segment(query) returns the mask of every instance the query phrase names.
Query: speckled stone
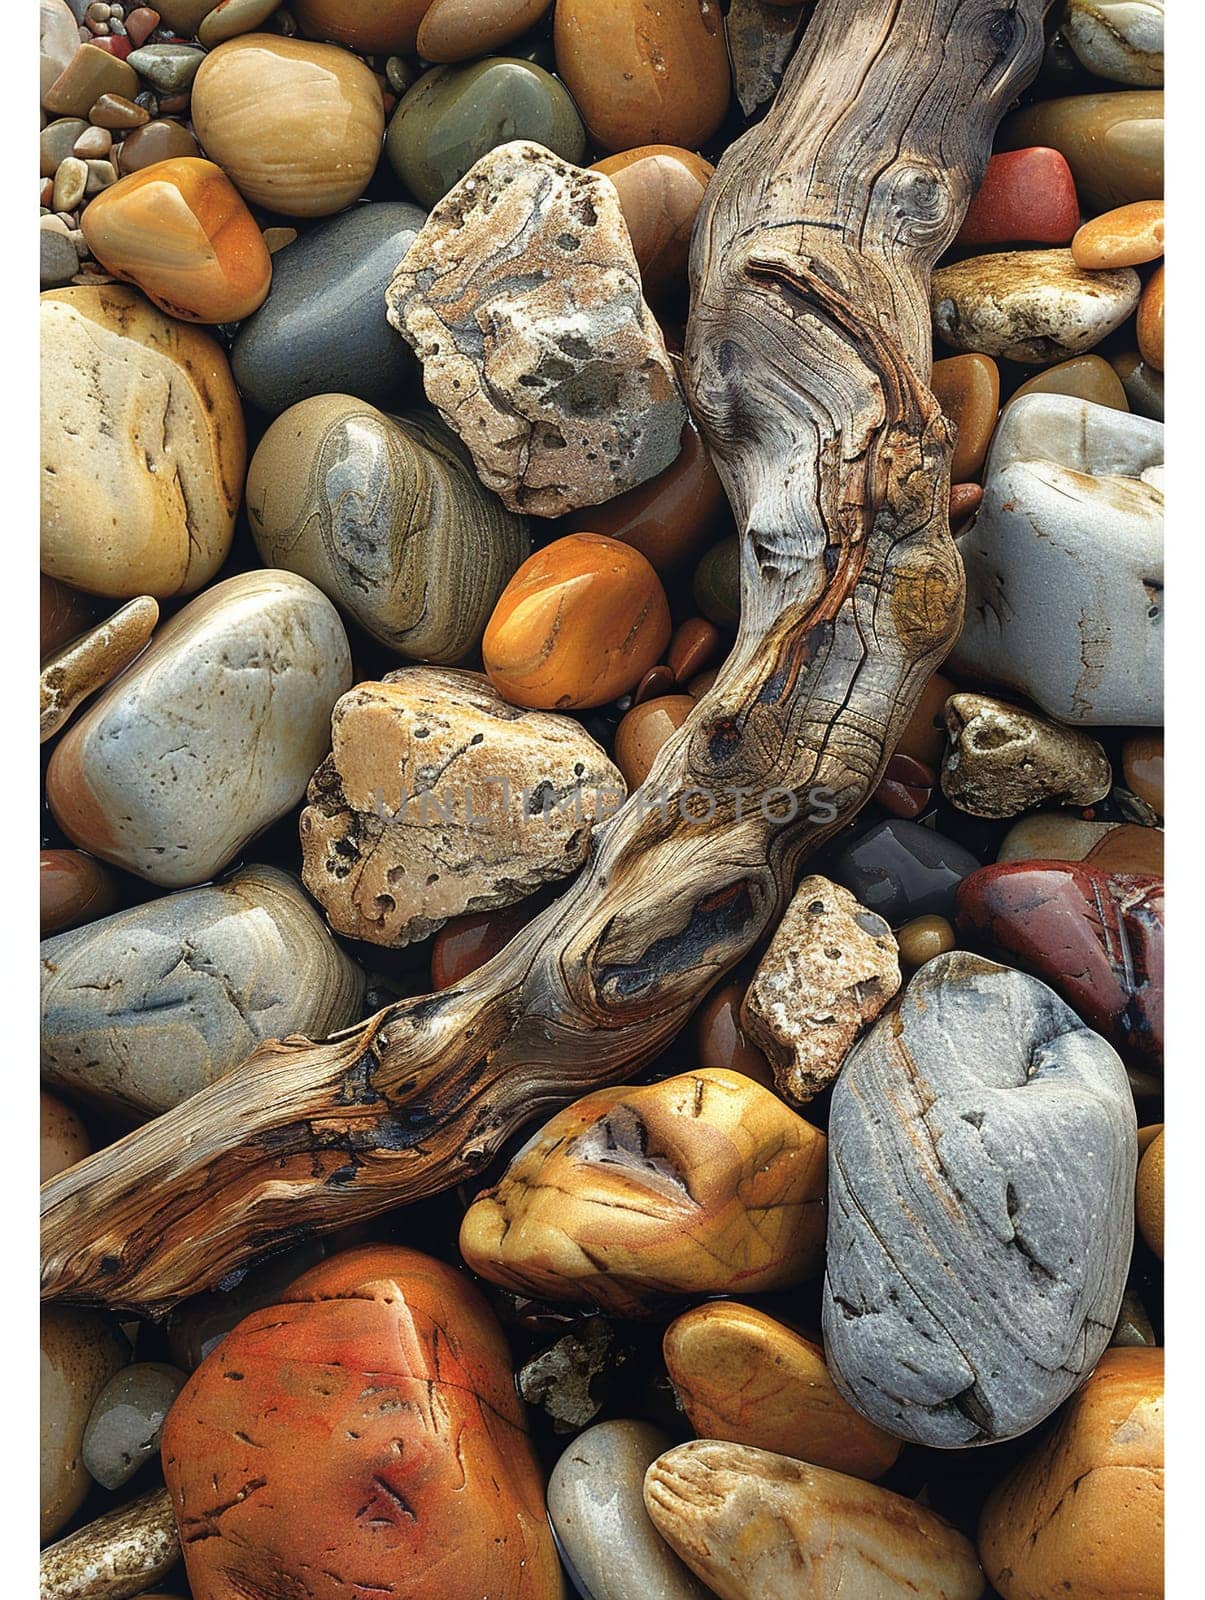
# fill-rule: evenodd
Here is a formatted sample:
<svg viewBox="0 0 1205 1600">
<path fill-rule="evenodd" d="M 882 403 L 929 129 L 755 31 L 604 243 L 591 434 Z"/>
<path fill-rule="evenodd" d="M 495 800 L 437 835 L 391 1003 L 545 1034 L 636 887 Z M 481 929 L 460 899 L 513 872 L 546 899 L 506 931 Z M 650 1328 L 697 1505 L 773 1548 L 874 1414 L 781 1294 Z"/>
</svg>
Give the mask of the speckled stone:
<svg viewBox="0 0 1205 1600">
<path fill-rule="evenodd" d="M 425 220 L 425 212 L 405 202 L 358 203 L 342 214 L 316 226 L 273 258 L 272 288 L 260 310 L 241 324 L 231 351 L 232 372 L 245 398 L 272 417 L 309 396 L 340 393 L 394 409 L 418 389 L 419 374 L 407 342 L 386 321 L 381 300 L 393 273 Z"/>
<path fill-rule="evenodd" d="M 894 927 L 919 916 L 931 914 L 952 916 L 957 884 L 982 863 L 961 845 L 924 826 L 908 820 L 892 820 L 876 824 L 843 848 L 830 863 L 829 875 L 851 892 L 861 904 Z"/>
<path fill-rule="evenodd" d="M 863 1415 L 894 1434 L 930 1447 L 953 1448 L 1008 1439 L 1035 1427 L 1077 1387 L 1107 1347 L 1123 1295 L 1132 1242 L 1136 1131 L 1133 1102 L 1121 1060 L 1049 988 L 1033 979 L 963 951 L 932 960 L 912 978 L 898 1012 L 877 1025 L 851 1055 L 835 1087 L 830 1114 L 829 1220 L 823 1318 L 826 1353 L 836 1384 Z"/>
<path fill-rule="evenodd" d="M 80 1456 L 84 1431 L 94 1400 L 114 1373 L 127 1363 L 128 1344 L 111 1319 L 95 1311 L 52 1305 L 41 1310 L 40 1438 L 41 1442 L 41 1540 L 54 1536 L 81 1506 L 92 1480 Z"/>
<path fill-rule="evenodd" d="M 1084 734 L 984 695 L 963 693 L 949 697 L 944 710 L 949 741 L 942 763 L 941 790 L 955 807 L 979 818 L 1008 818 L 1041 803 L 1086 807 L 1106 797 L 1112 786 L 1112 768 L 1101 744 Z"/>
<path fill-rule="evenodd" d="M 365 989 L 365 976 L 330 937 L 318 913 L 292 876 L 271 866 L 244 867 L 226 881 L 153 900 L 42 942 L 42 1072 L 47 1083 L 145 1118 L 171 1108 L 239 1065 L 263 1040 L 298 1033 L 320 1038 L 358 1019 Z"/>
<path fill-rule="evenodd" d="M 810 10 L 805 0 L 795 3 L 790 0 L 731 0 L 724 21 L 736 100 L 747 118 L 773 98 L 781 82 L 795 45 Z"/>
<path fill-rule="evenodd" d="M 206 55 L 205 51 L 189 44 L 164 42 L 146 45 L 132 52 L 127 59 L 129 64 L 159 96 L 168 97 L 185 92 L 190 88 Z"/>
<path fill-rule="evenodd" d="M 403 186 L 420 205 L 431 208 L 454 188 L 479 159 L 498 146 L 514 140 L 531 141 L 576 164 L 586 154 L 586 137 L 580 116 L 563 83 L 535 63 L 514 57 L 496 57 L 460 66 L 439 66 L 428 71 L 406 92 L 389 122 L 385 152 Z"/>
<path fill-rule="evenodd" d="M 147 1591 L 146 1586 L 162 1580 L 181 1559 L 181 1543 L 167 1490 L 160 1486 L 104 1515 L 42 1551 L 40 1565 L 40 1600 L 126 1600 L 135 1595 L 141 1600 L 174 1600 L 174 1596 Z"/>
<path fill-rule="evenodd" d="M 39 683 L 40 716 L 39 729 L 41 743 L 60 731 L 85 699 L 105 685 L 139 655 L 149 641 L 159 616 L 159 604 L 150 595 L 133 599 L 100 624 L 42 662 Z"/>
<path fill-rule="evenodd" d="M 608 499 L 659 474 L 678 456 L 686 414 L 660 329 L 643 299 L 638 268 L 613 184 L 599 173 L 577 169 L 536 144 L 519 140 L 490 151 L 433 211 L 385 294 L 390 321 L 409 339 L 424 363 L 424 392 L 471 450 L 481 479 L 514 511 L 551 516 Z M 522 239 L 522 248 L 499 254 L 499 237 Z"/>
<path fill-rule="evenodd" d="M 144 1462 L 157 1454 L 165 1415 L 186 1381 L 186 1373 L 165 1364 L 144 1362 L 125 1367 L 111 1378 L 94 1402 L 82 1440 L 82 1461 L 94 1479 L 108 1490 L 116 1489 L 128 1481 Z"/>
<path fill-rule="evenodd" d="M 984 499 L 973 525 L 959 541 L 967 582 L 964 629 L 950 660 L 954 671 L 1009 686 L 1033 700 L 1047 715 L 1074 725 L 1147 726 L 1162 724 L 1163 494 L 1158 472 L 1163 463 L 1163 427 L 1159 423 L 1068 396 L 1035 393 L 1009 404 L 996 431 L 986 467 Z"/>
<path fill-rule="evenodd" d="M 264 433 L 247 474 L 246 504 L 253 536 L 264 563 L 301 573 L 378 640 L 403 657 L 451 665 L 478 647 L 491 613 L 507 582 L 531 551 L 526 520 L 511 513 L 480 484 L 460 440 L 428 412 L 390 417 L 348 394 L 322 394 L 291 407 Z"/>
<path fill-rule="evenodd" d="M 109 687 L 68 730 L 55 748 L 45 782 L 54 818 L 76 845 L 165 888 L 203 883 L 227 865 L 249 840 L 295 805 L 327 747 L 329 710 L 352 681 L 346 633 L 334 607 L 313 585 L 291 573 L 268 570 L 242 574 L 215 585 L 174 615 L 139 661 Z"/>
<path fill-rule="evenodd" d="M 580 1434 L 560 1457 L 550 1476 L 547 1493 L 549 1517 L 562 1555 L 578 1593 L 592 1600 L 708 1600 L 708 1593 L 656 1532 L 645 1509 L 642 1492 L 646 1470 L 672 1444 L 668 1436 L 646 1421 L 613 1420 L 601 1423 Z"/>
</svg>

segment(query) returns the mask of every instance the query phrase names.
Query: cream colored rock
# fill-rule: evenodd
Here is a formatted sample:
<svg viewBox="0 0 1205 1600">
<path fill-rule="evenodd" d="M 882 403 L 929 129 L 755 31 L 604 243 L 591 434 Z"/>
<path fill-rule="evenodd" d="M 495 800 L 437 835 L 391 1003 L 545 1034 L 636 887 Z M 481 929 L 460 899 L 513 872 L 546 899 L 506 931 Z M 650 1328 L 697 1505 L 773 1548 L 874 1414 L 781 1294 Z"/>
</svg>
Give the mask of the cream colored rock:
<svg viewBox="0 0 1205 1600">
<path fill-rule="evenodd" d="M 645 1477 L 645 1504 L 654 1525 L 680 1557 L 723 1600 L 882 1600 L 978 1600 L 986 1587 L 972 1544 L 941 1518 L 912 1501 L 861 1480 L 747 1446 L 698 1439 L 666 1452 L 651 1465 Z"/>
<path fill-rule="evenodd" d="M 331 721 L 332 753 L 313 776 L 300 822 L 304 884 L 322 904 L 335 931 L 378 944 L 399 946 L 427 937 L 451 917 L 507 905 L 578 868 L 586 858 L 592 825 L 616 811 L 627 793 L 621 774 L 576 720 L 561 715 L 517 708 L 505 702 L 482 674 L 437 667 L 411 667 L 390 673 L 380 682 L 361 682 L 335 706 Z"/>
<path fill-rule="evenodd" d="M 307 579 L 271 569 L 240 574 L 210 588 L 172 617 L 140 660 L 109 687 L 60 739 L 47 770 L 47 800 L 60 827 L 83 849 L 164 887 L 192 886 L 214 877 L 251 839 L 301 800 L 308 777 L 328 747 L 328 719 L 334 703 L 352 682 L 347 638 L 334 606 Z"/>
<path fill-rule="evenodd" d="M 168 1491 L 160 1486 L 100 1517 L 42 1552 L 40 1566 L 40 1600 L 127 1600 L 135 1595 L 154 1600 L 145 1587 L 163 1578 L 181 1558 L 181 1545 Z"/>
<path fill-rule="evenodd" d="M 640 275 L 615 187 L 605 175 L 576 167 L 535 143 L 519 139 L 489 151 L 433 209 L 385 292 L 389 321 L 407 338 L 423 363 L 425 393 L 471 450 L 481 480 L 513 511 L 553 516 L 608 500 L 660 473 L 678 456 L 686 415 L 659 326 L 643 300 Z"/>
<path fill-rule="evenodd" d="M 1087 807 L 1107 795 L 1112 785 L 1112 770 L 1102 745 L 1087 735 L 1016 707 L 980 694 L 962 693 L 949 697 L 943 711 L 949 741 L 943 758 L 940 783 L 944 795 L 959 809 L 979 818 L 1006 819 L 1041 803 Z"/>
<path fill-rule="evenodd" d="M 1094 75 L 1114 82 L 1137 87 L 1160 87 L 1164 81 L 1164 0 L 1069 0 L 1059 31 L 1083 66 Z"/>
<path fill-rule="evenodd" d="M 1019 819 L 1009 830 L 1001 842 L 996 858 L 997 864 L 1025 860 L 1047 860 L 1076 861 L 1085 859 L 1120 824 L 1113 822 L 1087 821 L 1073 815 L 1055 812 L 1041 812 Z"/>
<path fill-rule="evenodd" d="M 41 556 L 43 572 L 88 592 L 125 600 L 142 594 L 163 598 L 195 590 L 213 578 L 229 551 L 247 460 L 242 408 L 225 354 L 212 335 L 161 314 L 134 288 L 108 284 L 49 290 L 41 296 Z"/>
<path fill-rule="evenodd" d="M 39 0 L 40 70 L 40 92 L 42 97 L 72 60 L 80 46 L 79 29 L 70 7 L 62 0 Z"/>
<path fill-rule="evenodd" d="M 321 1038 L 359 1019 L 365 976 L 332 940 L 319 914 L 292 876 L 273 867 L 251 865 L 224 881 L 163 897 L 42 941 L 42 1074 L 46 1083 L 143 1118 L 161 1113 L 202 1090 L 244 1060 L 262 1041 L 295 1033 Z"/>
<path fill-rule="evenodd" d="M 822 1091 L 837 1075 L 845 1056 L 862 1029 L 874 1019 L 897 991 L 901 982 L 897 943 L 886 921 L 863 907 L 849 891 L 816 874 L 803 878 L 746 992 L 741 1009 L 741 1024 L 772 1062 L 778 1091 L 791 1102 L 804 1103 Z"/>
<path fill-rule="evenodd" d="M 103 622 L 76 639 L 43 663 L 40 675 L 40 739 L 43 743 L 64 727 L 82 701 L 101 688 L 134 659 L 148 643 L 159 618 L 159 605 L 151 596 L 140 596 L 123 606 Z"/>
<path fill-rule="evenodd" d="M 44 1183 L 91 1153 L 91 1142 L 81 1120 L 71 1108 L 42 1090 L 40 1094 L 40 1182 Z"/>
<path fill-rule="evenodd" d="M 41 1539 L 46 1540 L 59 1531 L 81 1505 L 92 1481 L 82 1461 L 82 1440 L 92 1405 L 107 1382 L 129 1359 L 129 1346 L 113 1322 L 99 1312 L 53 1305 L 43 1309 L 41 1319 L 40 1421 L 41 1427 Z"/>
<path fill-rule="evenodd" d="M 1029 365 L 1049 365 L 1093 348 L 1124 322 L 1137 306 L 1142 280 L 1132 268 L 1091 271 L 1077 267 L 1070 249 L 1009 251 L 972 257 L 937 269 L 932 275 L 931 296 L 934 330 L 943 342 L 956 350 L 973 351 Z"/>
</svg>

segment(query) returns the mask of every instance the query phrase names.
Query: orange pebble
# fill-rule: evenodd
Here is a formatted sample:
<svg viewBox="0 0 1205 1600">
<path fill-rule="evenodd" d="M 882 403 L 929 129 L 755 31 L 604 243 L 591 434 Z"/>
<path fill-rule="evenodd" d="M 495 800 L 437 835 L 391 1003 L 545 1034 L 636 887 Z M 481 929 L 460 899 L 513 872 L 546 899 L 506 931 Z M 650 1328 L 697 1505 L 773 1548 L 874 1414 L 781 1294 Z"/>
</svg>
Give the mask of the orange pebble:
<svg viewBox="0 0 1205 1600">
<path fill-rule="evenodd" d="M 595 533 L 575 533 L 554 541 L 523 563 L 502 592 L 485 632 L 482 647 L 485 670 L 498 691 L 513 704 L 536 709 L 566 710 L 604 705 L 631 689 L 663 658 L 671 633 L 670 613 L 662 585 L 650 563 L 633 547 Z"/>
<path fill-rule="evenodd" d="M 1108 269 L 1141 265 L 1160 258 L 1164 252 L 1164 200 L 1141 200 L 1116 208 L 1092 219 L 1079 228 L 1072 241 L 1071 248 L 1076 265 L 1089 269 Z"/>
<path fill-rule="evenodd" d="M 271 258 L 259 228 L 243 200 L 223 171 L 209 160 L 181 156 L 133 172 L 97 195 L 84 212 L 80 224 L 89 250 L 112 275 L 136 284 L 163 311 L 182 320 L 210 323 L 234 322 L 251 314 L 266 298 L 271 280 Z"/>
<path fill-rule="evenodd" d="M 1137 313 L 1137 333 L 1140 352 L 1145 362 L 1162 373 L 1164 365 L 1164 267 L 1160 266 L 1148 282 L 1142 294 Z"/>
<path fill-rule="evenodd" d="M 997 419 L 1000 391 L 999 369 L 992 357 L 979 353 L 967 353 L 940 360 L 932 364 L 931 389 L 947 417 L 955 424 L 957 431 L 951 466 L 952 479 L 956 484 L 974 479 L 982 468 Z"/>
<path fill-rule="evenodd" d="M 630 790 L 643 783 L 662 747 L 676 730 L 683 725 L 697 702 L 688 694 L 670 694 L 640 703 L 627 712 L 616 729 L 614 745 L 614 758 Z"/>
</svg>

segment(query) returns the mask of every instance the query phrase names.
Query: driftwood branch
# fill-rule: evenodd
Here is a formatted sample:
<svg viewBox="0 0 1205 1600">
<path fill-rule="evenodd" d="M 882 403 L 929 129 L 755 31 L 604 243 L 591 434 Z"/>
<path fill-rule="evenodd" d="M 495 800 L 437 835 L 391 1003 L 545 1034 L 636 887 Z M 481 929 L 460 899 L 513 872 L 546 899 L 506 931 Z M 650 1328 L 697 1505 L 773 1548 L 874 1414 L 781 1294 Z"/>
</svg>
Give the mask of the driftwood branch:
<svg viewBox="0 0 1205 1600">
<path fill-rule="evenodd" d="M 850 818 L 873 790 L 925 683 L 960 627 L 963 577 L 947 524 L 950 435 L 930 390 L 929 271 L 952 239 L 986 162 L 996 122 L 1040 61 L 1044 0 L 821 0 L 768 117 L 725 152 L 695 228 L 686 366 L 689 393 L 742 530 L 742 623 L 718 682 L 662 752 L 646 787 L 669 794 L 664 810 L 634 798 L 598 832 L 590 863 L 574 885 L 486 967 L 440 995 L 398 1003 L 327 1043 L 272 1042 L 215 1085 L 45 1186 L 44 1293 L 153 1312 L 215 1283 L 264 1250 L 429 1195 L 479 1171 L 521 1121 L 637 1070 L 667 1045 L 704 994 L 769 930 L 784 908 L 800 858 Z"/>
</svg>

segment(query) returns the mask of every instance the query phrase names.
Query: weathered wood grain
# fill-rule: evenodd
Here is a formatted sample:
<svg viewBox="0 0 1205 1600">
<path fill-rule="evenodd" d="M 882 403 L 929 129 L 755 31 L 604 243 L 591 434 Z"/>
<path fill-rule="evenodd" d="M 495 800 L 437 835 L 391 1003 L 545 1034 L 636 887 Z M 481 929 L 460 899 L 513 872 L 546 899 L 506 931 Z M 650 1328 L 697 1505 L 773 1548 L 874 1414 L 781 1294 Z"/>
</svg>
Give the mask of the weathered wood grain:
<svg viewBox="0 0 1205 1600">
<path fill-rule="evenodd" d="M 775 924 L 801 861 L 870 796 L 926 681 L 960 630 L 963 579 L 948 527 L 950 434 L 927 384 L 931 357 L 928 279 L 985 167 L 995 122 L 1038 67 L 1044 0 L 820 0 L 769 115 L 725 152 L 695 224 L 686 384 L 741 529 L 742 617 L 738 639 L 713 689 L 662 751 L 644 789 L 667 793 L 664 808 L 635 797 L 599 832 L 591 860 L 573 887 L 488 965 L 440 995 L 402 1002 L 322 1045 L 296 1040 L 264 1047 L 221 1083 L 51 1183 L 45 1193 L 45 1293 L 125 1306 L 160 1309 L 219 1280 L 266 1248 L 364 1217 L 456 1183 L 482 1168 L 518 1124 L 599 1085 L 628 1077 L 665 1047 L 706 991 Z"/>
</svg>

